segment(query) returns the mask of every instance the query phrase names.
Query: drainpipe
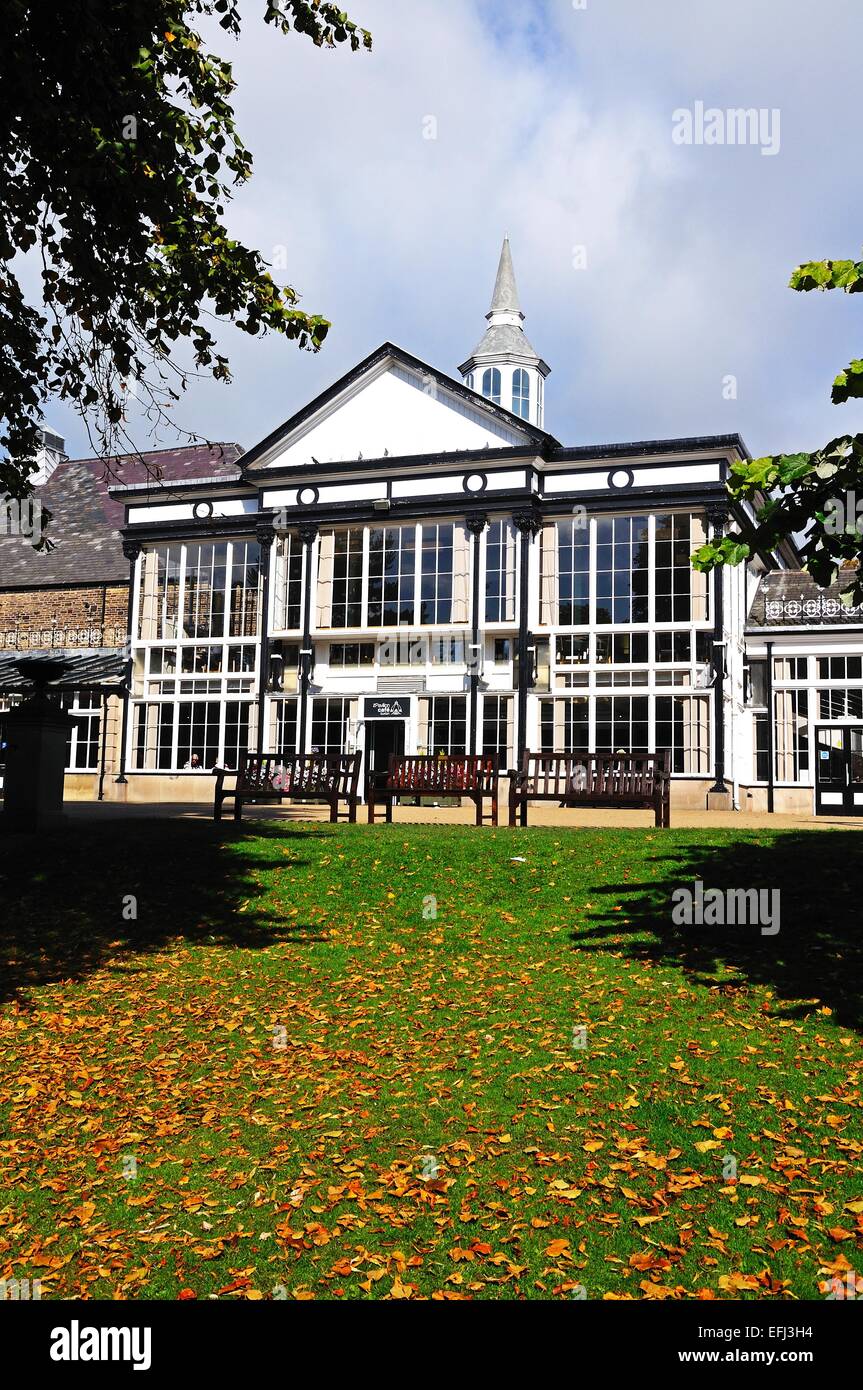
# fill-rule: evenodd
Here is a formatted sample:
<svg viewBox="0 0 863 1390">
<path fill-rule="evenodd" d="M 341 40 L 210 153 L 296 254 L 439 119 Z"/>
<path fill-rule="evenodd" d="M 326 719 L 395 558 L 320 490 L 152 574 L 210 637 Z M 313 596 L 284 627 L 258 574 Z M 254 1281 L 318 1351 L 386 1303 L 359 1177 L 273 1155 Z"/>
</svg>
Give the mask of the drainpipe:
<svg viewBox="0 0 863 1390">
<path fill-rule="evenodd" d="M 477 745 L 479 683 L 479 673 L 481 661 L 480 647 L 480 539 L 483 531 L 489 522 L 485 514 L 478 513 L 466 517 L 466 527 L 473 538 L 472 551 L 473 567 L 471 609 L 472 617 L 471 640 L 471 657 L 469 669 L 469 707 L 468 754 L 474 754 L 478 751 Z"/>
<path fill-rule="evenodd" d="M 133 667 L 132 654 L 132 638 L 134 618 L 133 610 L 136 568 L 142 549 L 140 542 L 130 538 L 124 538 L 122 543 L 123 553 L 130 563 L 130 576 L 127 609 L 127 628 L 126 639 L 128 652 L 126 664 L 126 671 L 122 691 L 122 711 L 119 774 L 115 780 L 115 784 L 127 784 L 126 771 L 127 741 L 129 706 Z"/>
<path fill-rule="evenodd" d="M 774 757 L 774 703 L 773 680 L 773 641 L 766 641 L 767 661 L 766 695 L 768 727 L 768 778 L 767 805 L 768 813 L 774 813 L 774 784 L 775 780 Z"/>
<path fill-rule="evenodd" d="M 304 755 L 306 751 L 306 739 L 308 720 L 309 687 L 311 682 L 312 654 L 310 631 L 311 622 L 312 568 L 312 548 L 317 535 L 317 527 L 312 524 L 305 524 L 299 528 L 299 536 L 304 548 L 304 573 L 305 579 L 303 601 L 303 632 L 299 674 L 300 694 L 299 725 L 299 754 Z"/>
<path fill-rule="evenodd" d="M 106 773 L 106 754 L 108 711 L 108 697 L 104 690 L 100 692 L 102 725 L 101 732 L 100 767 L 98 789 L 98 801 L 104 800 L 104 785 Z"/>
<path fill-rule="evenodd" d="M 273 522 L 270 518 L 260 520 L 256 529 L 256 538 L 261 550 L 261 566 L 263 578 L 262 593 L 261 634 L 260 638 L 257 731 L 257 755 L 262 756 L 264 749 L 266 693 L 268 686 L 270 661 L 269 614 L 270 579 L 273 540 L 275 536 Z"/>
</svg>

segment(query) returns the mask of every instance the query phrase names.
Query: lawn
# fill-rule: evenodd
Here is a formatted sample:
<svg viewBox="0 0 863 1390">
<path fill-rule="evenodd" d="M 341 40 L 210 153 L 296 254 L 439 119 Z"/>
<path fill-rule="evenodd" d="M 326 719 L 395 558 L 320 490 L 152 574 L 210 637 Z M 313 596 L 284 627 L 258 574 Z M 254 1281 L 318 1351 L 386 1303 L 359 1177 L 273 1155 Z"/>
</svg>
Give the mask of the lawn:
<svg viewBox="0 0 863 1390">
<path fill-rule="evenodd" d="M 0 1276 L 42 1280 L 42 1298 L 818 1298 L 830 1276 L 863 1267 L 861 1027 L 863 836 L 853 832 L 780 832 L 342 827 L 251 822 L 239 831 L 190 821 L 78 827 L 61 837 L 6 839 L 0 847 Z M 671 891 L 700 878 L 709 887 L 781 887 L 781 931 L 672 925 Z"/>
</svg>

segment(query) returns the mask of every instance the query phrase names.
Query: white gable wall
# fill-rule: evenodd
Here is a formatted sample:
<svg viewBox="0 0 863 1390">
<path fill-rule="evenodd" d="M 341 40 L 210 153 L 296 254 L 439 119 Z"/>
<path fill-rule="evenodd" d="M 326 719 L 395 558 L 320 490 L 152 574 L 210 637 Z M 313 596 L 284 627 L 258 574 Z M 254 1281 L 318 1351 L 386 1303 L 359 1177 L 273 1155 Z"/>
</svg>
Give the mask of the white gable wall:
<svg viewBox="0 0 863 1390">
<path fill-rule="evenodd" d="M 350 395 L 324 408 L 322 415 L 303 424 L 266 463 L 265 468 L 297 467 L 312 463 L 354 460 L 361 453 L 367 459 L 384 457 L 385 451 L 397 456 L 517 446 L 529 440 L 516 426 L 511 429 L 457 396 L 443 391 L 433 376 L 423 377 L 396 366 L 391 366 L 360 382 Z"/>
</svg>

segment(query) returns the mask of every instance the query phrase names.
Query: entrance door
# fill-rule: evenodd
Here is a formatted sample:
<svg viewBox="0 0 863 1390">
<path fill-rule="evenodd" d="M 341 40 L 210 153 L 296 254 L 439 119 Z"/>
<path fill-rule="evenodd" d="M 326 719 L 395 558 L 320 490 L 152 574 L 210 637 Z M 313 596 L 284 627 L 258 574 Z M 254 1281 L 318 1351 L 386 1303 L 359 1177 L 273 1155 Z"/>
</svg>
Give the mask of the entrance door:
<svg viewBox="0 0 863 1390">
<path fill-rule="evenodd" d="M 366 721 L 366 777 L 376 774 L 386 774 L 390 755 L 403 755 L 405 744 L 405 721 L 401 719 L 375 719 Z"/>
<path fill-rule="evenodd" d="M 824 726 L 816 728 L 816 767 L 815 806 L 816 814 L 863 815 L 863 727 Z"/>
</svg>

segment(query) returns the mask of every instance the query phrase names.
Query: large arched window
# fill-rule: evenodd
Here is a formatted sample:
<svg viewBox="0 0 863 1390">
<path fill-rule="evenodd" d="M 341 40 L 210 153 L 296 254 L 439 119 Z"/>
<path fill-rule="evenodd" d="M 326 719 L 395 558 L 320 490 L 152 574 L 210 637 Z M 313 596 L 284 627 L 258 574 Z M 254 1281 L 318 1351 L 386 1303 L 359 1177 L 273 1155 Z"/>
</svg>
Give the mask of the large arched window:
<svg viewBox="0 0 863 1390">
<path fill-rule="evenodd" d="M 474 376 L 473 372 L 469 372 L 465 378 L 465 386 L 470 390 L 474 390 Z"/>
<path fill-rule="evenodd" d="M 499 405 L 501 400 L 501 375 L 498 368 L 487 368 L 483 374 L 482 383 L 482 394 L 494 403 Z"/>
<path fill-rule="evenodd" d="M 530 411 L 530 384 L 528 372 L 523 369 L 517 369 L 513 375 L 513 413 L 521 418 L 528 419 Z"/>
</svg>

